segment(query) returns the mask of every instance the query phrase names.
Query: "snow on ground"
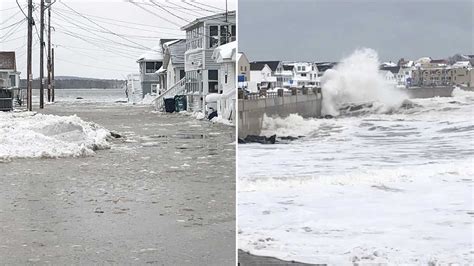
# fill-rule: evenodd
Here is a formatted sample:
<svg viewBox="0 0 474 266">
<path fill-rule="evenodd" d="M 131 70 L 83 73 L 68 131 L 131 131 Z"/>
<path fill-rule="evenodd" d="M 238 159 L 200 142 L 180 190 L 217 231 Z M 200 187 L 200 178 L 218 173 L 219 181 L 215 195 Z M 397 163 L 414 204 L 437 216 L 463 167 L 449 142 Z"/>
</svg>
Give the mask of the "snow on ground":
<svg viewBox="0 0 474 266">
<path fill-rule="evenodd" d="M 149 105 L 154 104 L 153 100 L 154 101 L 157 97 L 158 96 L 152 96 L 152 95 L 148 93 L 149 94 L 146 94 L 142 100 L 138 102 L 138 104 Z"/>
<path fill-rule="evenodd" d="M 3 161 L 15 158 L 29 158 L 38 157 L 47 158 L 89 156 L 94 154 L 94 150 L 111 148 L 107 140 L 110 136 L 110 132 L 94 123 L 86 122 L 75 116 L 67 116 L 45 115 L 32 112 L 25 112 L 23 113 L 0 113 L 0 161 Z"/>
</svg>

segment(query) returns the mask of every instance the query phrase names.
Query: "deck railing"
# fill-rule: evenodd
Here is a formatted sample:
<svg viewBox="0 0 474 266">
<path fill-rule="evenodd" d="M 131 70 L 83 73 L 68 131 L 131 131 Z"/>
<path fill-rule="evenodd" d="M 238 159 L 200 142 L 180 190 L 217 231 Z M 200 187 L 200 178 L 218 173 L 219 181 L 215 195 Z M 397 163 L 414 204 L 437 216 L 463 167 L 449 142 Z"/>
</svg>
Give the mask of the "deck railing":
<svg viewBox="0 0 474 266">
<path fill-rule="evenodd" d="M 183 78 L 173 85 L 167 90 L 154 99 L 153 101 L 155 105 L 155 109 L 158 111 L 162 109 L 164 106 L 164 99 L 167 98 L 171 98 L 185 91 L 186 78 Z"/>
</svg>

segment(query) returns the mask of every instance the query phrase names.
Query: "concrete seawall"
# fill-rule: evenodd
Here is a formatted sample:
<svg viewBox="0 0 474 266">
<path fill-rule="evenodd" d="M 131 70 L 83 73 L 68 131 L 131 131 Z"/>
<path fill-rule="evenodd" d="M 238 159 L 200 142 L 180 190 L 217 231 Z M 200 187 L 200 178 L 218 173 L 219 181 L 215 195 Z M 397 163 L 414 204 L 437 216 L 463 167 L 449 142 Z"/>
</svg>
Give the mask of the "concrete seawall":
<svg viewBox="0 0 474 266">
<path fill-rule="evenodd" d="M 296 113 L 304 117 L 319 117 L 321 114 L 321 104 L 322 98 L 320 93 L 316 94 L 305 94 L 267 98 L 247 99 L 246 100 L 240 99 L 238 101 L 238 135 L 241 139 L 249 135 L 260 135 L 264 115 L 271 117 L 286 117 L 291 114 Z"/>
<path fill-rule="evenodd" d="M 287 95 L 285 96 L 238 100 L 238 134 L 239 138 L 244 138 L 248 135 L 260 135 L 264 115 L 271 117 L 281 117 L 283 118 L 295 113 L 305 118 L 321 116 L 322 97 L 321 93 L 314 94 L 309 94 Z M 445 97 L 451 97 L 454 87 L 450 86 L 443 87 L 417 87 L 401 90 L 407 93 L 408 98 L 422 98 Z M 474 91 L 474 88 L 461 88 L 467 91 Z"/>
</svg>

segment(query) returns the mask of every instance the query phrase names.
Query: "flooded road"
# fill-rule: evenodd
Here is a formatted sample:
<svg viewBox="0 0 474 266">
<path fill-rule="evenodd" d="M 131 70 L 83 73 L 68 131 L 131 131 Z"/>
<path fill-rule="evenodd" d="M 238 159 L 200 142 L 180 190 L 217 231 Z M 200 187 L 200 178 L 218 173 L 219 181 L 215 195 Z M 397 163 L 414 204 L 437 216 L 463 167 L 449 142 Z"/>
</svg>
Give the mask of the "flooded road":
<svg viewBox="0 0 474 266">
<path fill-rule="evenodd" d="M 153 113 L 151 107 L 106 103 L 65 103 L 46 106 L 43 113 L 62 115 L 76 114 L 84 120 L 94 122 L 125 137 L 113 140 L 111 149 L 98 151 L 92 157 L 49 159 L 15 159 L 10 162 L 0 164 L 0 260 L 6 264 L 101 264 L 105 263 L 118 264 L 199 265 L 235 265 L 235 128 L 197 120 L 186 115 Z"/>
</svg>

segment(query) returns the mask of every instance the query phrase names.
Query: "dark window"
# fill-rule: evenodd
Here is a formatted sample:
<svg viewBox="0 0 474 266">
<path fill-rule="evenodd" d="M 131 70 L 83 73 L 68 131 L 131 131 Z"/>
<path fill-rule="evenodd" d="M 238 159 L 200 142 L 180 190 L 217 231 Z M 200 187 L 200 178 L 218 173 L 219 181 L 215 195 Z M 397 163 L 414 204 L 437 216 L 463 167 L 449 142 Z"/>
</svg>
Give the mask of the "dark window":
<svg viewBox="0 0 474 266">
<path fill-rule="evenodd" d="M 213 80 L 217 81 L 218 79 L 218 70 L 208 70 L 208 78 L 209 80 Z"/>
<path fill-rule="evenodd" d="M 184 70 L 180 70 L 180 80 L 184 78 L 185 76 L 185 71 Z"/>
<path fill-rule="evenodd" d="M 219 38 L 218 26 L 211 26 L 209 27 L 210 31 L 210 35 L 209 46 L 211 48 L 216 47 L 218 46 Z"/>
<path fill-rule="evenodd" d="M 146 69 L 145 73 L 154 73 L 158 70 L 159 70 L 162 65 L 162 62 L 146 62 Z"/>
<path fill-rule="evenodd" d="M 228 75 L 226 73 L 225 78 L 225 83 L 226 85 L 228 83 L 227 79 L 228 81 Z"/>
<path fill-rule="evenodd" d="M 235 41 L 237 39 L 236 36 L 236 25 L 232 25 L 231 30 L 231 34 L 232 38 L 231 36 L 231 41 Z"/>
<path fill-rule="evenodd" d="M 306 77 L 306 73 L 302 73 L 301 75 L 302 77 Z"/>
<path fill-rule="evenodd" d="M 228 30 L 228 25 L 224 25 L 220 26 L 220 45 L 226 44 L 227 43 L 230 36 L 229 36 L 230 34 Z"/>
<path fill-rule="evenodd" d="M 218 91 L 218 70 L 208 70 L 208 79 L 209 93 L 217 93 Z"/>
<path fill-rule="evenodd" d="M 10 75 L 10 84 L 11 82 L 10 86 L 12 87 L 16 87 L 17 86 L 16 82 L 16 78 L 15 75 Z"/>
</svg>

